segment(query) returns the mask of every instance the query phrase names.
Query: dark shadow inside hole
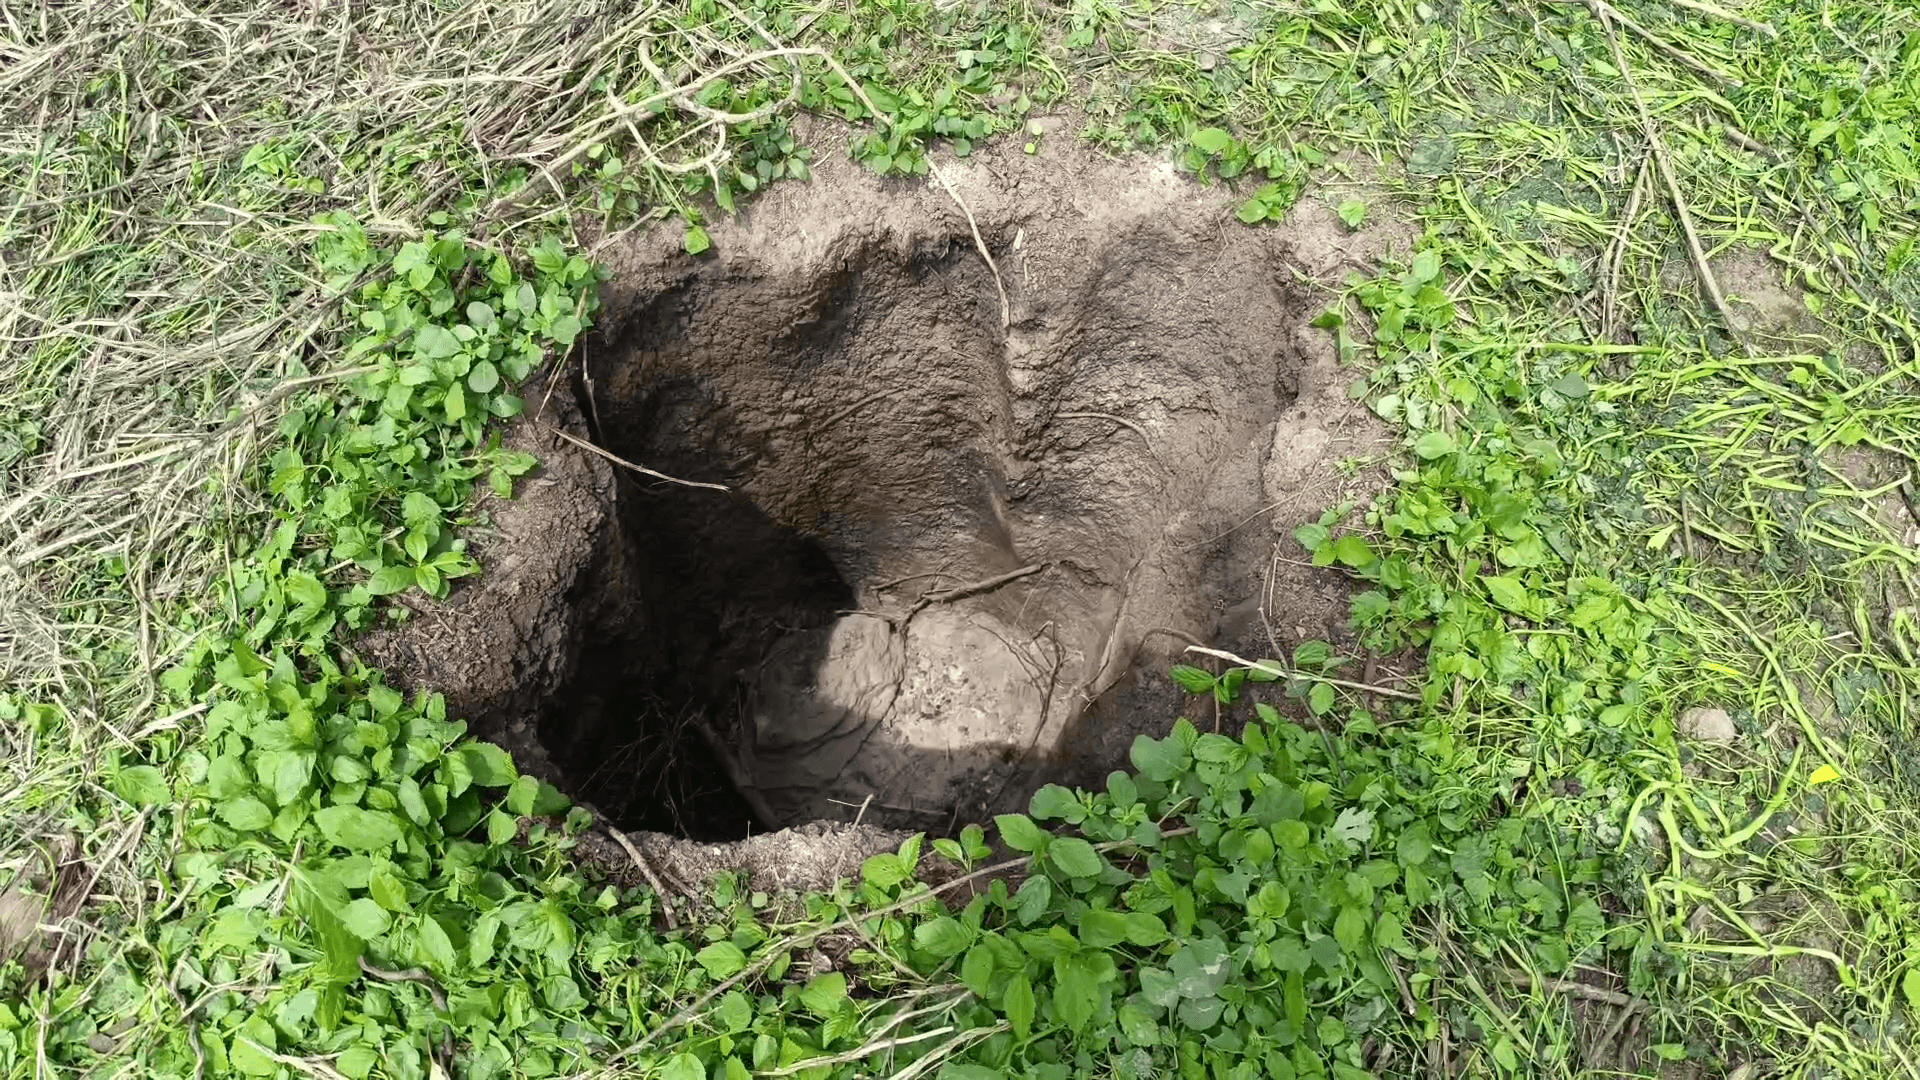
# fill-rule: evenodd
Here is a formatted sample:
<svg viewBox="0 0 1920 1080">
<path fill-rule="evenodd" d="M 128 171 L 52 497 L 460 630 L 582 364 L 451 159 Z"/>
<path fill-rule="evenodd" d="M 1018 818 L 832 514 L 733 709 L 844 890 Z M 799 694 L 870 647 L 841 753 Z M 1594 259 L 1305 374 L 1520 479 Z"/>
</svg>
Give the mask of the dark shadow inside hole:
<svg viewBox="0 0 1920 1080">
<path fill-rule="evenodd" d="M 585 645 L 572 686 L 542 717 L 541 741 L 570 782 L 571 794 L 596 806 L 623 828 L 666 832 L 704 840 L 736 839 L 779 826 L 758 814 L 722 755 L 738 756 L 744 685 L 778 639 L 827 624 L 853 603 L 853 593 L 817 540 L 774 521 L 744 495 L 668 484 L 621 471 L 617 504 L 636 591 L 616 625 L 601 627 Z M 668 383 L 607 415 L 606 444 L 616 453 L 684 479 L 730 484 L 736 479 L 710 438 L 716 427 L 698 422 L 712 407 L 694 385 Z"/>
</svg>

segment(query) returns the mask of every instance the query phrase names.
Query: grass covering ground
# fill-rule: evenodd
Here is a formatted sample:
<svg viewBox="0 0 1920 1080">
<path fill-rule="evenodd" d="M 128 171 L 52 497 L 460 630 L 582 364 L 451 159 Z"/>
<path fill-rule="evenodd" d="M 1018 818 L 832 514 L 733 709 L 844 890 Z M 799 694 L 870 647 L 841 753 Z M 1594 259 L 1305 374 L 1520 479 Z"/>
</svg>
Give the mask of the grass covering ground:
<svg viewBox="0 0 1920 1080">
<path fill-rule="evenodd" d="M 1915 346 L 1920 14 L 1871 2 L 1411 4 L 732 5 L 98 4 L 0 10 L 0 900 L 0 1065 L 11 1075 L 540 1075 L 1235 1076 L 1892 1076 L 1920 1072 L 1920 767 L 1912 468 L 1920 442 Z M 1354 624 L 1377 648 L 1422 647 L 1421 703 L 1372 713 L 1314 674 L 1350 674 L 1321 649 L 1282 659 L 1308 678 L 1180 674 L 1197 692 L 1301 703 L 1325 729 L 1269 717 L 1238 741 L 1179 730 L 1098 794 L 1049 789 L 998 833 L 1038 859 L 1027 884 L 946 911 L 912 883 L 918 844 L 790 922 L 722 882 L 701 927 L 657 928 L 649 895 L 589 884 L 563 855 L 571 825 L 521 832 L 516 816 L 560 807 L 423 699 L 404 702 L 337 649 L 399 589 L 436 591 L 473 568 L 455 537 L 477 482 L 508 488 L 529 463 L 492 449 L 482 418 L 515 413 L 512 385 L 592 323 L 593 246 L 629 227 L 675 227 L 699 251 L 702 220 L 827 153 L 910 174 L 984 136 L 1026 138 L 1027 113 L 1071 101 L 1101 145 L 1176 155 L 1204 181 L 1235 184 L 1251 228 L 1315 197 L 1352 220 L 1401 219 L 1421 236 L 1411 264 L 1330 288 L 1326 328 L 1351 348 L 1357 390 L 1406 435 L 1391 490 L 1302 532 L 1300 553 L 1362 579 Z M 848 146 L 796 146 L 787 121 L 800 108 L 839 113 L 866 131 Z M 1732 740 L 1685 738 L 1695 706 L 1725 709 Z M 850 941 L 844 971 L 813 971 L 811 946 Z M 924 857 L 982 859 L 975 834 Z"/>
</svg>

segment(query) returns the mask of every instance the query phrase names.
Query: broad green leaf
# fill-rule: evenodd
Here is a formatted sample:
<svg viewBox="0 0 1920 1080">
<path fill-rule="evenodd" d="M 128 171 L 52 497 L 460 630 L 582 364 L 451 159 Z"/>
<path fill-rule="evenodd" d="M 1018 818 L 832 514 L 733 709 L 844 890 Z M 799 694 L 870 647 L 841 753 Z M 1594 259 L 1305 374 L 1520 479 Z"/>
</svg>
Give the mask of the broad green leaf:
<svg viewBox="0 0 1920 1080">
<path fill-rule="evenodd" d="M 1002 1007 L 1017 1039 L 1025 1040 L 1030 1034 L 1035 1013 L 1035 997 L 1028 977 L 1025 972 L 1019 972 L 1012 977 L 1003 996 Z"/>
<path fill-rule="evenodd" d="M 1181 999 L 1178 984 L 1173 975 L 1159 968 L 1147 966 L 1139 969 L 1138 974 L 1141 984 L 1142 992 L 1149 1002 L 1164 1009 L 1172 1007 Z"/>
<path fill-rule="evenodd" d="M 1037 790 L 1030 801 L 1029 813 L 1037 820 L 1063 819 L 1076 824 L 1085 819 L 1085 809 L 1073 791 L 1058 784 L 1049 783 Z"/>
<path fill-rule="evenodd" d="M 368 592 L 374 596 L 385 596 L 400 592 L 414 584 L 415 576 L 411 567 L 400 565 L 382 566 L 371 575 L 365 586 Z"/>
<path fill-rule="evenodd" d="M 940 916 L 920 924 L 914 931 L 914 944 L 918 948 L 941 960 L 957 955 L 970 945 L 973 937 L 958 921 L 948 916 Z"/>
<path fill-rule="evenodd" d="M 273 821 L 273 814 L 260 800 L 251 796 L 241 796 L 221 803 L 218 808 L 218 814 L 221 820 L 234 829 L 249 832 L 265 829 Z"/>
<path fill-rule="evenodd" d="M 485 787 L 504 787 L 513 783 L 519 775 L 508 752 L 496 745 L 482 741 L 474 741 L 461 746 L 458 752 L 465 762 L 472 782 Z"/>
<path fill-rule="evenodd" d="M 1376 561 L 1375 553 L 1362 537 L 1349 533 L 1343 535 L 1333 542 L 1335 558 L 1342 564 L 1352 568 L 1362 568 Z"/>
<path fill-rule="evenodd" d="M 1191 765 L 1190 751 L 1174 739 L 1156 740 L 1144 735 L 1136 735 L 1130 749 L 1130 761 L 1141 774 L 1149 779 L 1164 783 L 1170 781 Z"/>
<path fill-rule="evenodd" d="M 1424 460 L 1433 460 L 1454 452 L 1458 446 L 1451 436 L 1439 430 L 1429 430 L 1418 437 L 1415 442 L 1414 449 L 1417 456 Z"/>
<path fill-rule="evenodd" d="M 418 940 L 424 957 L 437 970 L 444 973 L 451 973 L 457 967 L 457 957 L 449 936 L 437 920 L 431 916 L 421 916 L 418 926 Z"/>
<path fill-rule="evenodd" d="M 1023 925 L 1030 925 L 1040 918 L 1049 908 L 1052 898 L 1052 882 L 1046 875 L 1033 875 L 1021 884 L 1015 895 L 1017 917 Z"/>
<path fill-rule="evenodd" d="M 1368 935 L 1368 914 L 1360 908 L 1355 906 L 1344 906 L 1336 915 L 1333 925 L 1333 937 L 1348 954 L 1357 954 Z"/>
<path fill-rule="evenodd" d="M 1351 850 L 1357 850 L 1371 841 L 1374 823 L 1374 812 L 1363 807 L 1347 807 L 1340 812 L 1328 833 L 1330 839 L 1339 844 L 1344 844 Z"/>
<path fill-rule="evenodd" d="M 353 901 L 341 912 L 341 921 L 346 928 L 361 940 L 369 940 L 386 932 L 390 924 L 390 915 L 371 899 L 361 898 Z"/>
<path fill-rule="evenodd" d="M 1169 935 L 1165 923 L 1156 915 L 1143 912 L 1130 912 L 1125 915 L 1126 927 L 1125 933 L 1128 941 L 1137 946 L 1149 947 L 1157 945 L 1167 940 Z"/>
<path fill-rule="evenodd" d="M 974 945 L 968 950 L 960 968 L 960 981 L 978 998 L 983 1000 L 987 998 L 994 969 L 993 951 L 983 942 Z"/>
<path fill-rule="evenodd" d="M 1170 960 L 1170 968 L 1180 996 L 1187 998 L 1203 998 L 1216 995 L 1232 974 L 1233 968 L 1231 957 L 1223 945 L 1216 940 L 1205 940 L 1184 945 Z"/>
<path fill-rule="evenodd" d="M 353 806 L 330 806 L 316 812 L 313 819 L 324 837 L 332 844 L 354 850 L 386 850 L 403 836 L 402 826 L 392 814 Z"/>
<path fill-rule="evenodd" d="M 1196 131 L 1192 137 L 1192 144 L 1204 153 L 1210 155 L 1216 155 L 1226 150 L 1232 143 L 1232 136 L 1225 130 L 1218 127 L 1207 127 Z"/>
<path fill-rule="evenodd" d="M 1331 684 L 1324 682 L 1315 682 L 1309 690 L 1307 700 L 1309 708 L 1315 715 L 1324 716 L 1331 712 L 1336 703 L 1336 692 Z"/>
<path fill-rule="evenodd" d="M 1177 1015 L 1182 1025 L 1191 1030 L 1204 1032 L 1210 1029 L 1219 1021 L 1226 1004 L 1216 996 L 1196 999 L 1185 999 L 1181 1001 L 1177 1011 Z"/>
<path fill-rule="evenodd" d="M 171 794 L 164 775 L 158 767 L 142 765 L 121 769 L 113 782 L 115 791 L 123 798 L 139 807 L 157 806 L 170 802 Z"/>
<path fill-rule="evenodd" d="M 1215 676 L 1205 670 L 1189 665 L 1179 664 L 1170 669 L 1170 676 L 1186 691 L 1193 694 L 1202 694 L 1211 692 L 1215 682 Z"/>
<path fill-rule="evenodd" d="M 833 1016 L 848 998 L 848 986 L 846 976 L 838 972 L 830 972 L 815 977 L 808 981 L 800 996 L 802 1004 L 816 1017 L 823 1019 Z M 722 967 L 735 963 L 731 956 L 725 956 Z M 726 977 L 717 973 L 713 967 L 709 966 L 709 971 L 719 977 Z M 744 967 L 744 956 L 740 957 L 739 965 Z M 739 969 L 735 967 L 728 975 Z"/>
<path fill-rule="evenodd" d="M 1078 937 L 1082 944 L 1094 949 L 1108 949 L 1127 940 L 1129 927 L 1126 917 L 1122 913 L 1102 910 L 1088 910 L 1081 917 L 1078 927 Z"/>
<path fill-rule="evenodd" d="M 1082 953 L 1059 957 L 1054 963 L 1055 982 L 1053 996 L 1054 1012 L 1067 1027 L 1075 1031 L 1083 1030 L 1100 1005 L 1102 986 L 1112 977 L 1106 973 L 1113 972 L 1113 962 L 1103 953 Z"/>
<path fill-rule="evenodd" d="M 1530 598 L 1525 585 L 1516 578 L 1500 576 L 1486 576 L 1481 579 L 1495 602 L 1510 611 L 1523 614 L 1530 610 Z"/>
<path fill-rule="evenodd" d="M 441 359 L 453 356 L 460 350 L 460 344 L 457 338 L 444 327 L 434 323 L 426 323 L 415 332 L 413 343 L 415 353 L 429 359 Z"/>
<path fill-rule="evenodd" d="M 707 1080 L 707 1073 L 697 1057 L 690 1053 L 680 1052 L 669 1058 L 659 1075 L 661 1080 Z"/>
<path fill-rule="evenodd" d="M 696 961 L 715 979 L 724 979 L 737 973 L 746 966 L 747 957 L 739 947 L 728 941 L 719 941 L 708 945 L 695 954 Z"/>
<path fill-rule="evenodd" d="M 713 1016 L 728 1033 L 738 1033 L 746 1030 L 751 1026 L 754 1015 L 753 1005 L 746 995 L 735 989 L 724 995 L 714 1009 Z M 816 1015 L 831 1016 L 834 1010 L 830 1007 Z"/>
<path fill-rule="evenodd" d="M 554 342 L 562 346 L 570 346 L 578 336 L 582 328 L 580 320 L 575 316 L 568 314 L 555 319 L 549 330 L 549 335 Z"/>
<path fill-rule="evenodd" d="M 1038 850 L 1046 843 L 1047 835 L 1025 815 L 1017 814 L 996 815 L 995 823 L 1003 841 L 1012 849 L 1024 852 L 1033 852 Z"/>
<path fill-rule="evenodd" d="M 695 225 L 686 229 L 683 238 L 683 243 L 686 253 L 690 255 L 700 255 L 711 248 L 711 240 L 705 230 L 699 226 Z"/>
<path fill-rule="evenodd" d="M 1079 878 L 1091 878 L 1100 876 L 1106 865 L 1089 842 L 1077 837 L 1057 837 L 1048 845 L 1048 855 L 1059 868 L 1071 876 Z"/>
<path fill-rule="evenodd" d="M 1416 284 L 1426 284 L 1439 276 L 1440 260 L 1438 252 L 1432 249 L 1427 249 L 1417 254 L 1412 263 L 1409 272 L 1411 277 Z"/>
</svg>

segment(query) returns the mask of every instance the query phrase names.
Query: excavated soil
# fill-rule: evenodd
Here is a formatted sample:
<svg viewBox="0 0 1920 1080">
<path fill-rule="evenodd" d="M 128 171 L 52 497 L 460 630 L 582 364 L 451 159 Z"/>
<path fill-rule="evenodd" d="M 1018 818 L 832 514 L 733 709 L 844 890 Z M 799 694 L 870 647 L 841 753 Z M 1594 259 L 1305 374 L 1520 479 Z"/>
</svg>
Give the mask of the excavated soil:
<svg viewBox="0 0 1920 1080">
<path fill-rule="evenodd" d="M 948 179 L 878 179 L 850 162 L 822 161 L 812 183 L 780 185 L 712 231 L 713 251 L 689 258 L 663 229 L 602 252 L 613 271 L 598 332 L 506 440 L 539 455 L 543 466 L 514 501 L 487 504 L 491 526 L 473 537 L 487 573 L 365 647 L 405 681 L 430 685 L 532 770 L 626 826 L 712 841 L 817 821 L 914 830 L 943 831 L 1020 803 L 1043 781 L 1099 783 L 1138 733 L 1162 734 L 1185 706 L 1202 725 L 1237 722 L 1175 692 L 1164 671 L 1188 641 L 1265 656 L 1307 637 L 1341 638 L 1347 592 L 1338 578 L 1300 566 L 1275 539 L 1374 476 L 1331 464 L 1380 454 L 1379 429 L 1351 402 L 1325 333 L 1305 327 L 1329 302 L 1311 283 L 1371 262 L 1394 237 L 1351 235 L 1311 200 L 1287 226 L 1251 230 L 1232 220 L 1231 193 L 1206 189 L 1157 160 L 1110 160 L 1052 141 L 1035 157 L 1013 145 L 938 166 Z M 555 435 L 555 428 L 669 476 L 728 488 L 691 488 L 647 477 Z M 977 250 L 969 211 L 999 275 Z"/>
</svg>

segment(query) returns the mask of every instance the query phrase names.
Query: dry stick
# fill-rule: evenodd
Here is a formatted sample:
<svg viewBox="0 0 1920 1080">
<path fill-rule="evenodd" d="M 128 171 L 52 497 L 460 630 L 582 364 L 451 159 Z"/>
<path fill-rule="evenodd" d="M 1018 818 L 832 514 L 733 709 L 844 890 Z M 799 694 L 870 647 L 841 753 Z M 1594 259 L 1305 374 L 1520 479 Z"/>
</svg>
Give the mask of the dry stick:
<svg viewBox="0 0 1920 1080">
<path fill-rule="evenodd" d="M 438 983 L 430 973 L 420 968 L 393 971 L 377 967 L 361 956 L 358 961 L 361 971 L 372 978 L 389 982 L 410 982 L 420 984 L 426 988 L 437 1011 L 448 1015 L 448 1003 L 444 993 Z M 443 1069 L 451 1076 L 454 1049 L 452 1024 L 449 1018 L 438 1047 L 438 1055 Z"/>
<path fill-rule="evenodd" d="M 856 915 L 824 927 L 792 935 L 778 943 L 742 971 L 716 985 L 636 1042 L 615 1053 L 606 1062 L 610 1065 L 642 1050 L 663 1035 L 696 1019 L 706 1004 L 748 979 L 759 975 L 779 957 L 794 949 L 810 946 L 824 936 L 872 919 L 880 918 L 919 904 L 981 878 L 1019 868 L 1029 863 L 1030 857 L 1023 856 L 987 866 L 947 882 L 910 895 L 886 906 Z M 1135 844 L 1132 840 L 1121 840 L 1095 845 L 1095 851 L 1107 851 Z M 1192 834 L 1195 830 L 1191 826 L 1161 832 L 1162 839 Z"/>
<path fill-rule="evenodd" d="M 1239 666 L 1274 674 L 1282 677 L 1321 682 L 1360 692 L 1377 694 L 1415 702 L 1424 700 L 1417 694 L 1387 687 L 1286 670 L 1273 661 L 1255 661 L 1246 659 L 1229 652 L 1191 644 L 1184 652 L 1199 653 L 1222 659 Z"/>
<path fill-rule="evenodd" d="M 1665 41 L 1643 26 L 1602 0 L 1584 0 L 1591 12 L 1606 26 L 1610 20 L 1617 21 L 1652 46 L 1690 70 L 1721 85 L 1741 86 L 1739 81 L 1709 66 Z M 1625 79 L 1625 68 L 1621 70 Z"/>
<path fill-rule="evenodd" d="M 1747 346 L 1706 257 L 1673 168 L 1649 111 L 1631 75 L 1624 52 L 1610 21 L 1606 5 L 1598 0 L 1587 0 L 1607 33 L 1616 65 L 1640 115 L 1645 137 L 1667 188 L 1698 274 L 1727 330 L 1747 352 Z"/>
<path fill-rule="evenodd" d="M 608 831 L 643 875 L 660 899 L 662 912 L 670 929 L 678 929 L 677 920 L 672 911 L 670 895 L 662 882 L 638 848 L 620 829 L 608 825 Z"/>
<path fill-rule="evenodd" d="M 1668 0 L 1672 5 L 1710 17 L 1733 23 L 1760 33 L 1777 40 L 1780 33 L 1770 24 L 1753 20 L 1701 0 Z"/>
<path fill-rule="evenodd" d="M 1509 980 L 1522 989 L 1537 988 L 1545 992 L 1562 994 L 1566 996 L 1631 1010 L 1648 1009 L 1646 1002 L 1627 994 L 1568 980 L 1552 978 L 1536 978 L 1523 971 L 1509 970 L 1507 974 Z"/>
<path fill-rule="evenodd" d="M 1603 302 L 1603 338 L 1613 340 L 1620 277 L 1626 258 L 1633 226 L 1637 218 L 1650 173 L 1651 160 L 1643 157 L 1629 199 L 1608 257 L 1608 275 Z"/>
<path fill-rule="evenodd" d="M 970 208 L 949 182 L 937 165 L 929 161 L 929 170 L 963 212 L 969 225 L 977 249 L 987 264 L 994 278 L 1001 306 L 1003 329 L 1010 327 L 1010 306 L 1007 293 L 999 271 L 982 237 Z"/>
<path fill-rule="evenodd" d="M 724 492 L 732 490 L 724 485 L 679 479 L 633 463 L 624 459 L 554 426 L 542 423 L 542 427 L 565 440 L 632 471 L 668 482 L 689 487 L 715 490 Z"/>
</svg>

